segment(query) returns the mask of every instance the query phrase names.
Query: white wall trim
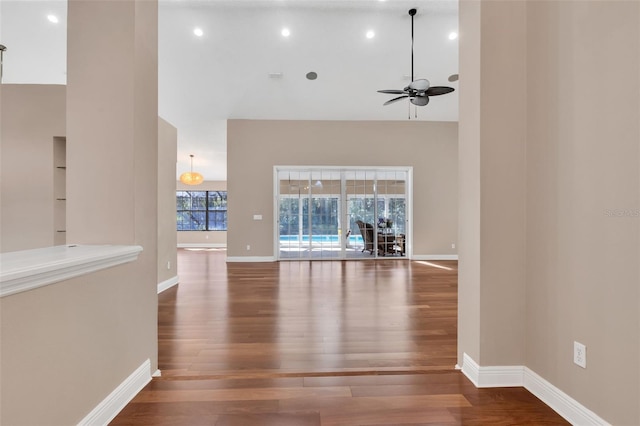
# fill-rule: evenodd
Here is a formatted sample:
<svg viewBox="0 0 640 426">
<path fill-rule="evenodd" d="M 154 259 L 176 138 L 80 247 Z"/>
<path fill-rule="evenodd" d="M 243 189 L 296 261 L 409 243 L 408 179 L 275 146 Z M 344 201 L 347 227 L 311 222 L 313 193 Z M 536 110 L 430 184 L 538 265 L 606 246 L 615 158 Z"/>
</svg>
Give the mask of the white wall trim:
<svg viewBox="0 0 640 426">
<path fill-rule="evenodd" d="M 477 387 L 479 387 L 478 382 L 479 384 L 479 366 L 470 356 L 463 352 L 463 361 L 461 370 L 464 375 Z"/>
<path fill-rule="evenodd" d="M 463 358 L 462 372 L 478 388 L 495 387 L 513 387 L 517 386 L 525 388 L 573 425 L 585 425 L 610 426 L 609 423 L 543 378 L 525 366 L 479 366 L 471 357 L 464 353 Z"/>
<path fill-rule="evenodd" d="M 226 248 L 226 243 L 178 243 L 177 246 L 179 248 Z"/>
<path fill-rule="evenodd" d="M 101 402 L 83 419 L 77 425 L 88 426 L 107 425 L 151 380 L 151 364 L 149 358 L 128 377 Z"/>
<path fill-rule="evenodd" d="M 458 255 L 456 254 L 443 254 L 441 255 L 415 255 L 411 256 L 411 260 L 436 261 L 449 260 L 458 260 Z"/>
<path fill-rule="evenodd" d="M 480 366 L 468 355 L 464 352 L 463 357 L 462 373 L 470 379 L 475 386 L 479 388 L 492 387 L 508 387 L 523 386 L 524 381 L 523 376 L 523 366 Z"/>
<path fill-rule="evenodd" d="M 549 382 L 528 368 L 524 366 L 524 387 L 572 424 L 577 425 L 598 425 L 609 426 L 609 423 L 559 389 Z"/>
<path fill-rule="evenodd" d="M 157 288 L 157 293 L 159 294 L 164 291 L 178 284 L 179 282 L 179 278 L 177 275 L 164 281 L 160 283 L 158 283 Z"/>
<path fill-rule="evenodd" d="M 249 257 L 251 256 L 239 256 L 229 257 L 229 255 L 226 259 L 227 264 L 228 263 L 241 262 L 275 262 L 276 260 L 277 259 L 273 256 L 267 256 L 261 257 L 255 256 Z"/>
<path fill-rule="evenodd" d="M 94 272 L 107 268 L 136 260 L 143 249 L 141 246 L 115 245 L 66 245 L 4 253 L 0 254 L 0 297 L 8 296 Z"/>
</svg>

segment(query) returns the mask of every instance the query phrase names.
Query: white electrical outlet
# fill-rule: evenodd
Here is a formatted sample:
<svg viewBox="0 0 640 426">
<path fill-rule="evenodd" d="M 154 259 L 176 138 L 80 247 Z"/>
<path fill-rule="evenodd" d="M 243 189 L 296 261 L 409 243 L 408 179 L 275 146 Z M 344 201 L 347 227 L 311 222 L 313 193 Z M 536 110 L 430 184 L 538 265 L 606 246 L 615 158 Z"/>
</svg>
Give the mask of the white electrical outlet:
<svg viewBox="0 0 640 426">
<path fill-rule="evenodd" d="M 169 270 L 171 269 L 171 265 L 170 261 L 167 261 L 167 269 Z"/>
<path fill-rule="evenodd" d="M 247 251 L 250 251 L 251 247 L 250 245 L 247 245 L 246 248 Z"/>
<path fill-rule="evenodd" d="M 452 243 L 451 246 L 452 249 L 455 249 L 456 246 L 455 243 Z"/>
<path fill-rule="evenodd" d="M 579 366 L 583 368 L 586 368 L 586 346 L 583 344 L 576 341 L 574 341 L 574 363 Z"/>
</svg>

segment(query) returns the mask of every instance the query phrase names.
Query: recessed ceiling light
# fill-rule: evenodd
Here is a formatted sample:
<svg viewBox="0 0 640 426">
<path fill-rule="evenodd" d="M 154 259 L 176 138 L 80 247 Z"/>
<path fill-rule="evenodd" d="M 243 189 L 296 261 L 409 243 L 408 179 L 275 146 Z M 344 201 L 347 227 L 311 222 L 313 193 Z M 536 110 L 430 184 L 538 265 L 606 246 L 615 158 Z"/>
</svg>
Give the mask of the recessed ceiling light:
<svg viewBox="0 0 640 426">
<path fill-rule="evenodd" d="M 282 36 L 287 37 L 291 36 L 290 35 L 290 30 L 287 28 L 283 28 L 281 31 Z"/>
<path fill-rule="evenodd" d="M 366 38 L 371 39 L 375 37 L 375 32 L 372 30 L 370 30 L 366 32 Z"/>
<path fill-rule="evenodd" d="M 59 18 L 58 20 L 57 16 L 51 14 L 47 16 L 47 18 L 50 22 L 54 23 L 58 23 L 59 22 Z"/>
<path fill-rule="evenodd" d="M 194 34 L 199 37 L 202 37 L 204 33 L 202 29 L 198 27 L 196 27 L 193 31 Z"/>
<path fill-rule="evenodd" d="M 458 33 L 456 32 L 451 32 L 448 37 L 450 41 L 451 40 L 454 40 L 458 38 Z"/>
<path fill-rule="evenodd" d="M 309 80 L 316 80 L 318 76 L 316 72 L 311 71 L 306 74 L 306 78 Z"/>
</svg>

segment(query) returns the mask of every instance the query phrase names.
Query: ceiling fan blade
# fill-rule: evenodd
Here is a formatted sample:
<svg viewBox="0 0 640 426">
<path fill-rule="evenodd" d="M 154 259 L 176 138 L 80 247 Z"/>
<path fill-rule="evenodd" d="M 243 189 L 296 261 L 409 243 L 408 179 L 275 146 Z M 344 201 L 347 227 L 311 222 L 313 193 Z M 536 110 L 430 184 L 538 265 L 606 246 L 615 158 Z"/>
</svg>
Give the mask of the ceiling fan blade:
<svg viewBox="0 0 640 426">
<path fill-rule="evenodd" d="M 402 90 L 395 90 L 391 89 L 389 90 L 380 90 L 376 91 L 379 93 L 394 94 L 402 94 L 406 93 Z"/>
<path fill-rule="evenodd" d="M 411 82 L 408 87 L 411 89 L 418 91 L 424 91 L 428 89 L 430 85 L 429 81 L 425 79 L 420 79 Z"/>
<path fill-rule="evenodd" d="M 427 96 L 416 96 L 410 100 L 411 102 L 412 103 L 417 106 L 426 106 L 429 102 L 429 97 Z"/>
<path fill-rule="evenodd" d="M 431 96 L 443 95 L 454 91 L 454 88 L 445 86 L 434 86 L 426 90 L 426 95 Z"/>
<path fill-rule="evenodd" d="M 384 106 L 388 105 L 397 101 L 408 97 L 408 95 L 404 95 L 396 98 L 392 99 L 388 101 L 383 104 Z"/>
</svg>

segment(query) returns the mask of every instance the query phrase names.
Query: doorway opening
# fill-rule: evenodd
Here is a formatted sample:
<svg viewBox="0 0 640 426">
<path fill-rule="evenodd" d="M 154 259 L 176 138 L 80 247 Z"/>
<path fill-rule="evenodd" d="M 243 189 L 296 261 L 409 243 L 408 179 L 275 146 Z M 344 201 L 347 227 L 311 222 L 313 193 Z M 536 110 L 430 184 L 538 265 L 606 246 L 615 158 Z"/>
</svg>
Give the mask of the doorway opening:
<svg viewBox="0 0 640 426">
<path fill-rule="evenodd" d="M 274 191 L 276 195 L 275 212 L 275 250 L 278 260 L 335 260 L 373 258 L 409 258 L 411 254 L 411 185 L 412 167 L 378 168 L 350 167 L 298 167 L 276 166 L 274 170 Z"/>
</svg>

